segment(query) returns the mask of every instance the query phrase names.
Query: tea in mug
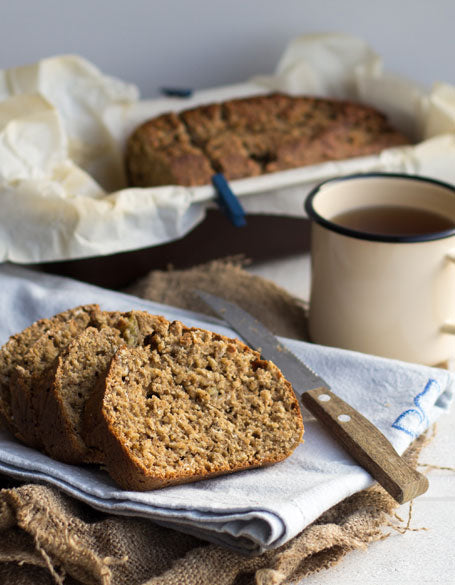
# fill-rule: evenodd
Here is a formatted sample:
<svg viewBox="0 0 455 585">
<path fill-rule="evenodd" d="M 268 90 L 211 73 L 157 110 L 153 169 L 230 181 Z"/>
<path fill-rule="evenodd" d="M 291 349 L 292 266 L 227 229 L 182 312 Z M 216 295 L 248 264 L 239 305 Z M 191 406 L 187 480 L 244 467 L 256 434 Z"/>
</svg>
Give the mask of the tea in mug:
<svg viewBox="0 0 455 585">
<path fill-rule="evenodd" d="M 386 206 L 372 206 L 352 209 L 341 213 L 331 218 L 330 221 L 342 227 L 369 234 L 395 236 L 415 236 L 443 232 L 448 230 L 455 229 L 455 223 L 449 218 L 429 210 L 410 207 L 388 205 Z"/>
</svg>

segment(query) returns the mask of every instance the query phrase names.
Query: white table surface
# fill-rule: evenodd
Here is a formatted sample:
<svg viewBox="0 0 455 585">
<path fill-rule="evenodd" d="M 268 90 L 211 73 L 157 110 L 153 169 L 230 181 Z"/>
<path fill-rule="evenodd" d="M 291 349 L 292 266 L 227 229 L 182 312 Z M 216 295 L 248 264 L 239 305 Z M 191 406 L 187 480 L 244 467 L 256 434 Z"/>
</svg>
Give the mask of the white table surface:
<svg viewBox="0 0 455 585">
<path fill-rule="evenodd" d="M 428 472 L 430 486 L 428 492 L 412 502 L 411 530 L 402 535 L 392 529 L 385 529 L 391 536 L 368 547 L 366 551 L 355 551 L 346 555 L 339 564 L 332 568 L 305 579 L 302 585 L 404 585 L 412 584 L 419 585 L 446 585 L 455 583 L 455 407 L 438 421 L 436 437 L 423 451 L 420 458 L 421 463 L 452 468 L 454 471 L 434 469 Z M 310 276 L 310 256 L 306 254 L 289 258 L 248 267 L 248 271 L 273 281 L 295 296 L 305 300 L 309 300 Z M 404 520 L 402 527 L 406 525 L 409 514 L 410 504 L 405 504 L 397 509 L 397 514 Z M 419 471 L 426 471 L 423 466 Z"/>
</svg>

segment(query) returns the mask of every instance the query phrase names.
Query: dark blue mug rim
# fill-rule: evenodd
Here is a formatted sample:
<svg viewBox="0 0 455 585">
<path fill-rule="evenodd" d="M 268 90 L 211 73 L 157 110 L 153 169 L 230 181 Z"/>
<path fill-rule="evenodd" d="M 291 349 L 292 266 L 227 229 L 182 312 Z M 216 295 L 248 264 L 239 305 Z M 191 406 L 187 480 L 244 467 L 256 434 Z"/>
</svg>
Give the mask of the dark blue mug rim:
<svg viewBox="0 0 455 585">
<path fill-rule="evenodd" d="M 369 173 L 359 173 L 332 178 L 322 182 L 312 189 L 305 199 L 304 208 L 309 218 L 318 224 L 330 230 L 346 236 L 364 240 L 395 243 L 411 243 L 431 241 L 447 238 L 455 235 L 455 227 L 451 229 L 437 232 L 432 232 L 423 234 L 402 236 L 370 233 L 352 229 L 341 226 L 323 217 L 314 209 L 313 202 L 320 190 L 326 185 L 346 181 L 368 178 L 399 178 L 423 182 L 439 186 L 452 191 L 455 197 L 455 186 L 433 178 L 417 175 L 399 173 L 371 172 Z"/>
</svg>

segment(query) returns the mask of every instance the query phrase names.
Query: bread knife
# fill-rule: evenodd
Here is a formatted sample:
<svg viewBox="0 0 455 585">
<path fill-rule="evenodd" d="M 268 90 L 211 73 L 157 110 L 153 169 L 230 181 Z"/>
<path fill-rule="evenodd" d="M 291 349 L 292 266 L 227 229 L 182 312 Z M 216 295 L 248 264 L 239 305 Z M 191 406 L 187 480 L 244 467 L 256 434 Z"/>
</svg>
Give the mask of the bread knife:
<svg viewBox="0 0 455 585">
<path fill-rule="evenodd" d="M 428 489 L 429 483 L 426 477 L 408 465 L 378 428 L 365 417 L 335 394 L 324 379 L 314 372 L 290 351 L 260 322 L 237 305 L 203 291 L 194 291 L 197 295 L 237 332 L 249 346 L 261 353 L 262 357 L 275 363 L 292 386 L 303 404 L 325 427 L 333 438 L 342 445 L 345 449 L 398 503 L 402 504 L 424 493 Z"/>
</svg>

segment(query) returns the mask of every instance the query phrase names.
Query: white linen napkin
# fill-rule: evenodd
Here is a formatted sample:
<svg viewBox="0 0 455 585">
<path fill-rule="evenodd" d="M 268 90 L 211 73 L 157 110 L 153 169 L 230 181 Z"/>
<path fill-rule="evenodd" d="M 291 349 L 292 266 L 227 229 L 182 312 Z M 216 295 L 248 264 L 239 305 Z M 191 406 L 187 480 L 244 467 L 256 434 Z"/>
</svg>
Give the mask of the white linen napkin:
<svg viewBox="0 0 455 585">
<path fill-rule="evenodd" d="M 21 444 L 4 431 L 0 431 L 0 472 L 30 481 L 45 482 L 98 509 L 111 513 L 146 517 L 158 523 L 246 553 L 258 553 L 280 546 L 300 532 L 323 512 L 346 497 L 373 484 L 371 476 L 354 462 L 330 437 L 316 420 L 308 418 L 305 422 L 305 442 L 285 461 L 267 468 L 241 472 L 199 482 L 143 493 L 121 490 L 104 472 L 93 466 L 73 466 L 61 463 Z M 453 395 L 455 377 L 451 372 L 282 338 L 284 344 L 330 383 L 334 391 L 373 422 L 401 454 L 411 442 L 448 409 Z M 218 320 L 63 278 L 50 276 L 9 265 L 0 265 L 0 344 L 5 343 L 10 335 L 21 330 L 36 320 L 80 304 L 98 302 L 103 309 L 142 309 L 234 337 L 235 333 Z"/>
</svg>

